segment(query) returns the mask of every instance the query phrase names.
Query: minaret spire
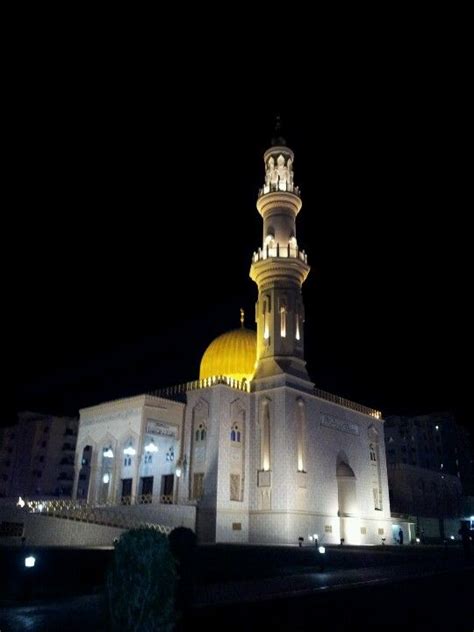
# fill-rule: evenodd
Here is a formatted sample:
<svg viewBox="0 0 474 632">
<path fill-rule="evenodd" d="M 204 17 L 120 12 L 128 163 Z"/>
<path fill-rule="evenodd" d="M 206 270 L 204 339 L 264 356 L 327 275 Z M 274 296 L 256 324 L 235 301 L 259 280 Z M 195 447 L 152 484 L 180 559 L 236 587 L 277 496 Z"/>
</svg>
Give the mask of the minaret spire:
<svg viewBox="0 0 474 632">
<path fill-rule="evenodd" d="M 263 389 L 271 377 L 271 383 L 296 384 L 305 389 L 312 387 L 308 376 L 304 359 L 304 338 L 303 334 L 304 310 L 301 288 L 310 270 L 305 252 L 300 250 L 296 237 L 296 218 L 302 206 L 299 188 L 295 186 L 293 169 L 294 155 L 281 134 L 280 120 L 277 116 L 272 146 L 264 153 L 265 180 L 257 201 L 257 208 L 263 219 L 263 246 L 254 254 L 250 272 L 251 278 L 257 283 L 259 292 L 256 310 L 257 334 L 257 367 L 253 383 L 261 382 Z"/>
<path fill-rule="evenodd" d="M 275 118 L 273 136 L 272 135 L 271 146 L 286 146 L 286 142 L 285 138 L 281 135 L 281 119 L 280 114 L 276 114 Z"/>
<path fill-rule="evenodd" d="M 241 327 L 244 328 L 245 317 L 245 313 L 243 308 L 240 308 L 240 317 Z"/>
</svg>

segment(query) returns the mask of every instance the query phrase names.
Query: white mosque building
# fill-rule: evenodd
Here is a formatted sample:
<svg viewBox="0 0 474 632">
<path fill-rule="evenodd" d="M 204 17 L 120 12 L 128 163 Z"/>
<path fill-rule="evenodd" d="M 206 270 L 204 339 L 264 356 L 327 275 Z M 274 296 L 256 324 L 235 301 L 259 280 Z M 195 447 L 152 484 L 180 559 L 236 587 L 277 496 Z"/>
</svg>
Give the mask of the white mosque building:
<svg viewBox="0 0 474 632">
<path fill-rule="evenodd" d="M 316 389 L 308 375 L 304 358 L 304 312 L 302 286 L 310 270 L 305 252 L 299 248 L 296 236 L 296 218 L 302 207 L 300 192 L 294 181 L 294 154 L 280 137 L 264 154 L 265 180 L 256 204 L 263 221 L 262 243 L 251 262 L 250 275 L 257 285 L 256 332 L 245 328 L 242 314 L 241 327 L 223 334 L 211 343 L 202 357 L 199 380 L 151 394 L 114 401 L 81 410 L 77 442 L 74 498 L 93 506 L 120 505 L 132 512 L 148 510 L 157 522 L 171 526 L 183 524 L 194 527 L 201 542 L 294 543 L 315 533 L 322 543 L 380 544 L 382 539 L 392 540 L 383 425 L 380 412 Z"/>
</svg>

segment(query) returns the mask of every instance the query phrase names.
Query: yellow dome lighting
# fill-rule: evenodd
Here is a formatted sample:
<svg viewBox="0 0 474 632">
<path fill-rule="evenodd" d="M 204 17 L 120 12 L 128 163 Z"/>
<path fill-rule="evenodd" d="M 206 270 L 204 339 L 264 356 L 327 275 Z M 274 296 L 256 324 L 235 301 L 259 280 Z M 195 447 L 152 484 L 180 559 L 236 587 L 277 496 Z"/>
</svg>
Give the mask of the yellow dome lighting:
<svg viewBox="0 0 474 632">
<path fill-rule="evenodd" d="M 255 371 L 256 355 L 256 332 L 242 327 L 221 335 L 212 342 L 206 350 L 202 358 L 200 369 L 200 379 L 205 379 L 217 376 L 224 376 L 241 381 L 245 379 L 247 382 L 252 379 Z"/>
</svg>

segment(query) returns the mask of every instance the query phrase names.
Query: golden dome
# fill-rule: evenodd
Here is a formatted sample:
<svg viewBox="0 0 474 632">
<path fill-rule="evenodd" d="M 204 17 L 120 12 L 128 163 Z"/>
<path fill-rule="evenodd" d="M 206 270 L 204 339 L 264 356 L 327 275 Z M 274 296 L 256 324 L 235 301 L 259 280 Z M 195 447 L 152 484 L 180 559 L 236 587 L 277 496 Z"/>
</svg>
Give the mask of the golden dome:
<svg viewBox="0 0 474 632">
<path fill-rule="evenodd" d="M 256 357 L 256 332 L 242 327 L 221 335 L 214 340 L 207 348 L 202 358 L 200 368 L 200 379 L 204 379 L 216 376 L 226 376 L 241 381 L 244 379 L 250 381 L 253 377 L 255 369 Z"/>
</svg>

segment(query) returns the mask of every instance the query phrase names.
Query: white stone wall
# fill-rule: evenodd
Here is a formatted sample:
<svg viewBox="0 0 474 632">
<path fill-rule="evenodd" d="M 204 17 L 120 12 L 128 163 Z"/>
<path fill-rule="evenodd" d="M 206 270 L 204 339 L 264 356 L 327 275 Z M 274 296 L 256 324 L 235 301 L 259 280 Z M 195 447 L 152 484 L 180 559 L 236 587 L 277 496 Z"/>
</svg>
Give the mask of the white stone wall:
<svg viewBox="0 0 474 632">
<path fill-rule="evenodd" d="M 339 543 L 341 536 L 348 543 L 378 544 L 384 536 L 389 543 L 391 535 L 390 511 L 386 470 L 383 422 L 289 386 L 280 386 L 250 394 L 222 385 L 187 392 L 187 404 L 145 396 L 123 400 L 81 411 L 77 456 L 88 443 L 95 447 L 98 457 L 107 442 L 112 442 L 121 455 L 122 443 L 132 433 L 137 436 L 141 451 L 146 421 L 151 419 L 168 424 L 177 431 L 175 458 L 183 463 L 181 479 L 175 479 L 175 499 L 182 505 L 193 501 L 193 474 L 204 474 L 203 495 L 197 500 L 199 537 L 203 541 L 296 543 L 298 538 L 317 533 L 321 542 Z M 338 461 L 346 462 L 354 474 L 355 494 L 348 514 L 337 516 L 340 508 L 336 472 Z M 369 430 L 377 432 L 382 510 L 375 509 L 373 489 L 374 470 L 369 451 Z M 270 423 L 270 451 L 269 470 L 262 473 L 261 436 L 261 412 L 264 399 L 268 404 Z M 303 402 L 305 414 L 304 471 L 298 471 L 298 400 Z M 242 491 L 241 500 L 230 500 L 230 475 L 240 472 Z M 242 426 L 242 446 L 238 447 L 230 441 L 231 429 L 237 418 Z M 195 442 L 197 424 L 206 429 L 205 441 Z M 141 467 L 135 477 L 135 490 L 140 475 L 148 475 Z M 99 485 L 100 468 L 96 466 L 95 485 Z M 169 464 L 165 473 L 173 473 L 176 464 Z M 115 474 L 115 485 L 119 484 L 121 470 Z"/>
<path fill-rule="evenodd" d="M 107 525 L 83 522 L 66 518 L 30 513 L 26 510 L 4 504 L 0 508 L 0 521 L 24 523 L 24 534 L 27 544 L 41 546 L 88 546 L 111 545 L 116 537 L 129 528 L 143 524 L 156 524 L 173 528 L 183 526 L 196 531 L 196 508 L 192 506 L 164 505 L 151 505 L 119 506 L 96 509 L 95 515 L 105 522 L 128 524 L 128 528 L 111 527 Z M 0 539 L 0 544 L 16 544 L 21 543 L 21 538 L 4 537 Z M 71 517 L 75 513 L 70 511 Z"/>
<path fill-rule="evenodd" d="M 180 481 L 180 502 L 188 501 L 192 496 L 192 476 L 197 471 L 204 471 L 204 495 L 199 501 L 198 523 L 202 541 L 221 541 L 244 542 L 248 541 L 249 468 L 250 422 L 250 394 L 222 385 L 218 385 L 211 388 L 189 392 L 185 416 L 184 433 L 184 451 L 188 465 L 186 473 Z M 230 436 L 232 423 L 235 419 L 236 410 L 243 420 L 242 437 L 242 460 L 241 465 L 243 492 L 241 501 L 230 501 L 230 474 L 234 472 L 232 454 L 236 447 L 231 445 Z M 207 434 L 204 462 L 195 460 L 195 434 L 194 421 L 196 408 L 208 411 L 206 424 Z"/>
<path fill-rule="evenodd" d="M 219 430 L 219 440 L 217 498 L 216 506 L 217 512 L 216 541 L 225 542 L 248 542 L 249 477 L 250 401 L 251 396 L 247 393 L 234 390 L 226 386 L 220 386 L 219 408 L 216 418 Z M 232 472 L 241 476 L 241 500 L 230 500 L 230 479 Z M 239 424 L 241 435 L 241 440 L 240 444 L 231 441 L 231 431 L 234 424 Z"/>
<path fill-rule="evenodd" d="M 24 522 L 24 534 L 26 546 L 112 546 L 114 539 L 122 534 L 125 530 L 112 527 L 75 521 L 36 514 L 30 514 L 20 510 L 13 509 L 7 512 L 3 507 L 1 513 L 2 520 L 20 523 Z M 0 539 L 0 544 L 4 545 L 21 544 L 21 538 L 4 537 Z"/>
<path fill-rule="evenodd" d="M 140 492 L 140 476 L 155 476 L 153 495 L 160 495 L 161 475 L 174 473 L 181 449 L 180 441 L 184 410 L 184 404 L 147 395 L 120 400 L 81 410 L 76 452 L 75 491 L 77 488 L 84 446 L 91 445 L 93 449 L 91 467 L 91 476 L 88 499 L 92 502 L 101 502 L 105 500 L 101 494 L 102 478 L 102 449 L 111 445 L 114 454 L 107 501 L 117 502 L 121 495 L 121 478 L 132 478 L 132 496 L 136 497 Z M 170 442 L 169 437 L 163 437 L 162 454 L 155 458 L 151 468 L 144 468 L 143 457 L 145 431 L 149 420 L 158 422 L 175 430 L 177 440 L 173 440 L 176 461 L 167 464 L 162 457 Z M 124 470 L 123 450 L 131 439 L 137 454 L 132 457 L 132 464 L 128 470 Z"/>
<path fill-rule="evenodd" d="M 305 537 L 316 532 L 321 540 L 330 543 L 339 543 L 342 531 L 347 543 L 380 543 L 382 537 L 390 538 L 391 526 L 382 421 L 287 387 L 257 392 L 253 397 L 255 401 L 252 428 L 253 441 L 250 452 L 250 473 L 251 487 L 250 510 L 250 542 L 282 542 L 295 543 L 300 536 Z M 271 433 L 271 507 L 263 508 L 258 495 L 267 490 L 259 487 L 257 471 L 260 467 L 260 435 L 258 414 L 261 398 L 266 398 L 270 401 Z M 338 517 L 339 504 L 336 471 L 338 455 L 353 469 L 356 479 L 356 510 L 342 522 Z M 381 511 L 375 509 L 373 491 L 373 474 L 369 453 L 369 429 L 372 425 L 377 429 L 379 440 L 380 473 L 383 503 Z M 302 398 L 305 402 L 306 418 L 306 446 L 305 473 L 298 472 L 297 435 L 297 400 Z M 321 424 L 323 414 L 326 422 Z"/>
</svg>

